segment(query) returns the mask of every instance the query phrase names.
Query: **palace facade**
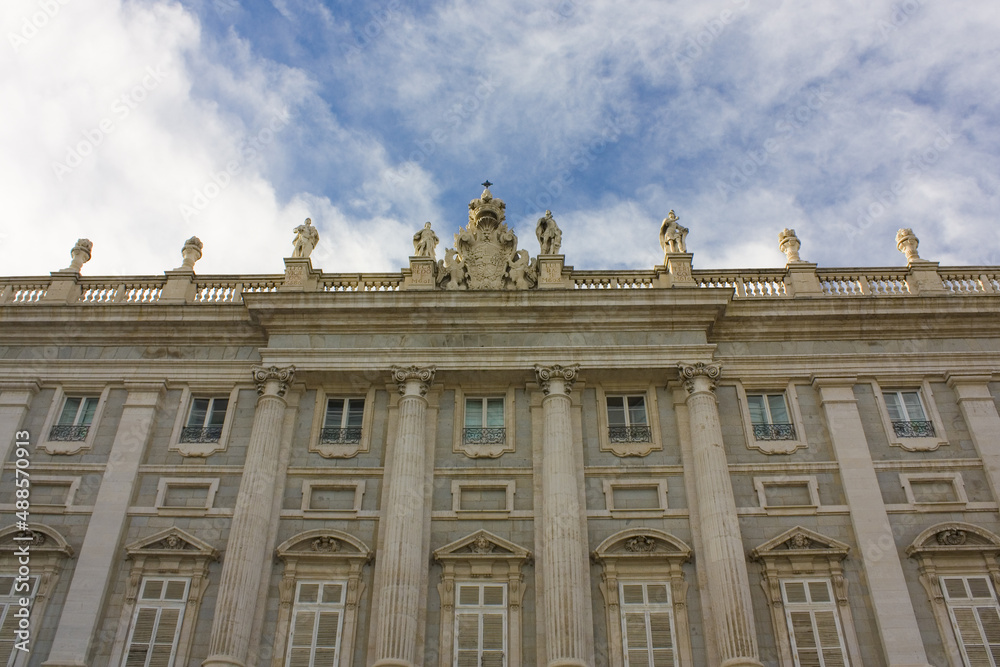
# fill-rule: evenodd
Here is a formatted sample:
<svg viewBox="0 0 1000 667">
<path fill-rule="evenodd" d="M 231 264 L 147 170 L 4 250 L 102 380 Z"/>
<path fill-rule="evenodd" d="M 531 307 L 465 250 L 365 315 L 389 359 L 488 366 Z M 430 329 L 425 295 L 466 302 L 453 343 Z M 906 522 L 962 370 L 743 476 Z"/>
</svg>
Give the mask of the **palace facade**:
<svg viewBox="0 0 1000 667">
<path fill-rule="evenodd" d="M 920 258 L 912 231 L 897 236 L 905 267 L 826 269 L 800 259 L 794 231 L 779 235 L 788 264 L 777 270 L 697 270 L 673 211 L 661 228 L 664 265 L 637 271 L 575 270 L 559 255 L 562 232 L 550 214 L 538 221 L 539 254 L 532 257 L 504 222 L 504 204 L 486 188 L 440 262 L 431 225 L 416 232 L 410 265 L 397 273 L 344 275 L 313 268 L 314 226 L 300 226 L 284 275 L 202 276 L 194 272 L 202 243 L 188 240 L 180 268 L 155 276 L 104 278 L 80 275 L 92 245 L 78 242 L 69 268 L 42 278 L 0 278 L 0 437 L 5 453 L 0 499 L 0 657 L 10 667 L 395 667 L 988 666 L 1000 665 L 1000 413 L 1000 267 L 944 267 Z"/>
</svg>

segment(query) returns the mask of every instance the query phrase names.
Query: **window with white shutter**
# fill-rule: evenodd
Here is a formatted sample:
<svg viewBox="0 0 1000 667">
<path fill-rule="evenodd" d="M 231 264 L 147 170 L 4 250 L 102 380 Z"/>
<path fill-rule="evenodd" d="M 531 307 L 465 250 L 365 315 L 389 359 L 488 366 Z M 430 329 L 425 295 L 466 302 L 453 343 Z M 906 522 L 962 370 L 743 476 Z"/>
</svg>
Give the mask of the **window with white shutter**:
<svg viewBox="0 0 1000 667">
<path fill-rule="evenodd" d="M 19 598 L 29 598 L 33 602 L 38 589 L 39 577 L 35 576 L 29 576 L 26 581 L 18 582 L 14 574 L 0 575 L 0 665 L 7 667 L 14 667 L 19 657 L 27 655 L 23 652 L 15 649 L 16 636 L 15 631 L 19 626 L 19 618 L 15 615 L 21 608 Z"/>
<path fill-rule="evenodd" d="M 339 657 L 344 618 L 346 582 L 297 581 L 286 663 L 286 667 L 333 667 L 339 663 Z"/>
<path fill-rule="evenodd" d="M 190 580 L 186 578 L 171 578 L 147 577 L 142 580 L 129 634 L 123 667 L 172 667 L 177 648 L 185 608 L 188 598 Z"/>
<path fill-rule="evenodd" d="M 669 583 L 622 582 L 620 586 L 620 593 L 625 662 L 626 667 L 675 667 L 676 657 L 673 611 Z"/>
<path fill-rule="evenodd" d="M 781 585 L 786 618 L 790 635 L 795 664 L 804 667 L 846 667 L 849 663 L 846 652 L 844 638 L 836 604 L 829 580 L 782 580 Z"/>
<path fill-rule="evenodd" d="M 454 667 L 507 667 L 507 585 L 499 583 L 458 583 L 456 587 Z"/>
<path fill-rule="evenodd" d="M 1000 610 L 994 589 L 988 578 L 984 576 L 942 576 L 941 587 L 944 592 L 950 620 L 960 647 L 965 665 L 969 667 L 997 667 L 1000 663 Z"/>
</svg>

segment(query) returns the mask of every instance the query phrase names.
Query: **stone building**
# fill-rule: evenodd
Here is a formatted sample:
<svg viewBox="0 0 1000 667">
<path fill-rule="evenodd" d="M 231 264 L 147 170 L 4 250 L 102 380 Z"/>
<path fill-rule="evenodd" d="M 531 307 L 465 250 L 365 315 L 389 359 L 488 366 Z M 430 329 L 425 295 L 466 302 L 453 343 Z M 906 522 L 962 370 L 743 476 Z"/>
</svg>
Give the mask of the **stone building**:
<svg viewBox="0 0 1000 667">
<path fill-rule="evenodd" d="M 1000 660 L 1000 514 L 1000 267 L 943 268 L 919 257 L 913 232 L 900 230 L 905 268 L 823 269 L 800 259 L 794 231 L 781 232 L 784 269 L 694 271 L 683 228 L 672 211 L 661 227 L 664 265 L 637 271 L 575 270 L 559 255 L 562 232 L 549 213 L 537 223 L 540 253 L 533 258 L 504 223 L 504 205 L 487 190 L 470 204 L 468 223 L 436 262 L 438 238 L 429 224 L 415 234 L 410 266 L 395 274 L 327 274 L 311 266 L 316 227 L 301 225 L 284 275 L 199 276 L 200 241 L 188 241 L 180 268 L 155 276 L 104 279 L 80 276 L 93 247 L 81 240 L 69 268 L 42 278 L 0 278 L 0 441 L 6 449 L 0 498 L 0 657 L 12 666 L 78 667 L 587 666 L 996 666 Z M 31 597 L 28 623 L 17 617 L 24 596 Z M 28 512 L 28 531 L 17 525 L 17 511 Z"/>
</svg>

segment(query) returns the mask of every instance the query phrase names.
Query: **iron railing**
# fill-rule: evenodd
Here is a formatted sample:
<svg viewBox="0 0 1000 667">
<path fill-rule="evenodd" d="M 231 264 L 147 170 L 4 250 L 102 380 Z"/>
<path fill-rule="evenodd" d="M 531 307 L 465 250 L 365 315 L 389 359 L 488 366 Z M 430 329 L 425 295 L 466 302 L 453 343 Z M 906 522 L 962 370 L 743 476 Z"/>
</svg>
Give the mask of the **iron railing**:
<svg viewBox="0 0 1000 667">
<path fill-rule="evenodd" d="M 796 440 L 796 432 L 793 424 L 787 423 L 776 423 L 772 424 L 753 424 L 753 430 L 755 439 L 765 441 L 792 440 Z"/>
<path fill-rule="evenodd" d="M 614 443 L 645 442 L 651 442 L 651 428 L 647 425 L 633 425 L 631 426 L 613 426 L 609 427 L 609 440 Z"/>
</svg>

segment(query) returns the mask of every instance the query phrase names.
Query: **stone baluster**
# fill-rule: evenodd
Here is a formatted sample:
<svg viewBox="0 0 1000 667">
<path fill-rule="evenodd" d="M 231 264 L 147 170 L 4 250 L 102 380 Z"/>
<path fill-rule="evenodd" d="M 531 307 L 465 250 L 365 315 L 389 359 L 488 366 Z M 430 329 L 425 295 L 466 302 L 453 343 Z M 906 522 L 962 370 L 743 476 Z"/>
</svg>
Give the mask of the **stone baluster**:
<svg viewBox="0 0 1000 667">
<path fill-rule="evenodd" d="M 545 581 L 540 609 L 544 619 L 548 667 L 583 667 L 594 664 L 594 642 L 590 593 L 588 545 L 581 503 L 577 467 L 582 448 L 574 445 L 569 395 L 579 367 L 535 366 L 536 378 L 545 395 L 542 402 L 543 430 L 541 480 L 542 489 L 540 563 Z"/>
<path fill-rule="evenodd" d="M 210 642 L 210 655 L 203 663 L 203 667 L 245 667 L 247 661 L 256 610 L 261 586 L 268 586 L 268 581 L 261 581 L 261 573 L 265 564 L 271 557 L 271 546 L 263 536 L 269 535 L 283 420 L 286 406 L 284 396 L 294 377 L 294 367 L 280 368 L 254 366 L 253 375 L 259 395 L 243 473 L 224 559 Z"/>
<path fill-rule="evenodd" d="M 703 545 L 700 561 L 705 569 L 715 626 L 715 631 L 721 663 L 727 667 L 760 667 L 750 593 L 749 580 L 734 497 L 723 442 L 717 402 L 714 389 L 722 368 L 719 364 L 678 364 L 680 377 L 687 391 L 686 403 L 689 414 L 691 448 L 693 453 L 693 469 Z"/>
<path fill-rule="evenodd" d="M 390 472 L 386 480 L 386 497 L 381 514 L 384 525 L 383 542 L 377 554 L 375 575 L 377 604 L 375 667 L 412 667 L 423 662 L 416 654 L 419 633 L 420 599 L 423 582 L 427 574 L 428 555 L 423 552 L 427 455 L 426 426 L 428 404 L 425 396 L 435 376 L 435 368 L 394 367 L 392 372 L 402 397 L 399 402 L 397 433 Z"/>
</svg>

